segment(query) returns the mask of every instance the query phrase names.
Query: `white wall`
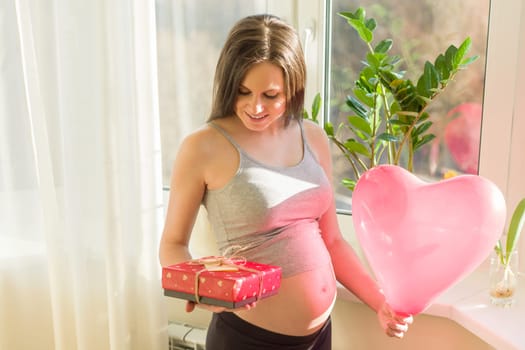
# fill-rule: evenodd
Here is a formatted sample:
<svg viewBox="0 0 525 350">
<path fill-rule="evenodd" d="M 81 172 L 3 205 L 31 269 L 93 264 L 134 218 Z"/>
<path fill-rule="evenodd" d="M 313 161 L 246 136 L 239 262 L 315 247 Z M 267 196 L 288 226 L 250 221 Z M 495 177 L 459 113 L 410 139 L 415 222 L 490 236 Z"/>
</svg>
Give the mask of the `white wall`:
<svg viewBox="0 0 525 350">
<path fill-rule="evenodd" d="M 451 320 L 444 318 L 425 315 L 419 315 L 415 317 L 414 322 L 406 336 L 401 340 L 387 337 L 381 330 L 375 313 L 363 304 L 338 300 L 332 315 L 333 321 L 333 350 L 346 350 L 350 349 L 371 350 L 383 349 L 394 350 L 422 350 L 488 350 L 493 348 L 486 343 Z"/>
</svg>

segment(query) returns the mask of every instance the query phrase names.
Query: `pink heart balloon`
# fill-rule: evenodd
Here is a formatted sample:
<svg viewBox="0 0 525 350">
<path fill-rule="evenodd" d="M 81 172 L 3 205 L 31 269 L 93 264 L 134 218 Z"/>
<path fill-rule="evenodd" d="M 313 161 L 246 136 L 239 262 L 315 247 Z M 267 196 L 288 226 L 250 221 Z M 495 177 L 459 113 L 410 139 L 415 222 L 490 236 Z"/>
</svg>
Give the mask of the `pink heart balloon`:
<svg viewBox="0 0 525 350">
<path fill-rule="evenodd" d="M 463 175 L 428 184 L 401 167 L 390 165 L 381 165 L 371 169 L 362 175 L 357 183 L 352 196 L 352 215 L 356 233 L 364 253 L 390 306 L 398 312 L 415 315 L 426 309 L 436 297 L 478 267 L 490 254 L 504 229 L 506 217 L 506 204 L 502 193 L 492 182 L 477 175 Z"/>
</svg>

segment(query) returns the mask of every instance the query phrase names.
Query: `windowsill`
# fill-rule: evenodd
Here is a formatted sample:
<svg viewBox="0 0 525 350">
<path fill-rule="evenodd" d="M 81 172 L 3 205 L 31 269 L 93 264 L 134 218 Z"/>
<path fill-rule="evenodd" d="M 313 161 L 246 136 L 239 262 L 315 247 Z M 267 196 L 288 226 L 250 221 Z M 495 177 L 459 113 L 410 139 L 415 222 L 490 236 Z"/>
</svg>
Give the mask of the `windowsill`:
<svg viewBox="0 0 525 350">
<path fill-rule="evenodd" d="M 509 308 L 503 308 L 495 306 L 490 303 L 487 286 L 488 282 L 488 271 L 481 267 L 479 269 L 450 288 L 440 296 L 422 314 L 447 318 L 454 321 L 496 349 L 507 350 L 514 350 L 525 349 L 525 338 L 523 334 L 523 325 L 525 321 L 525 288 L 521 285 L 518 291 L 516 304 Z M 360 302 L 353 294 L 340 285 L 338 289 L 338 297 L 345 301 Z M 520 282 L 523 283 L 523 275 L 520 275 Z"/>
</svg>

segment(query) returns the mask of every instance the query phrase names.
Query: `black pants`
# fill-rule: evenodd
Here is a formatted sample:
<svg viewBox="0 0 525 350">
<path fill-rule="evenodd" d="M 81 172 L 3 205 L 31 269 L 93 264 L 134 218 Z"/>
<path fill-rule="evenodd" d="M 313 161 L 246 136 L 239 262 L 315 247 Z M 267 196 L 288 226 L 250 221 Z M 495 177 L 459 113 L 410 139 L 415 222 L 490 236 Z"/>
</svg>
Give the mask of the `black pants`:
<svg viewBox="0 0 525 350">
<path fill-rule="evenodd" d="M 269 331 L 265 329 L 258 327 L 243 320 L 233 313 L 227 312 L 213 314 L 207 333 L 206 346 L 206 350 L 296 350 L 331 350 L 331 319 L 329 318 L 325 324 L 320 330 L 313 334 L 305 336 L 290 336 Z"/>
</svg>

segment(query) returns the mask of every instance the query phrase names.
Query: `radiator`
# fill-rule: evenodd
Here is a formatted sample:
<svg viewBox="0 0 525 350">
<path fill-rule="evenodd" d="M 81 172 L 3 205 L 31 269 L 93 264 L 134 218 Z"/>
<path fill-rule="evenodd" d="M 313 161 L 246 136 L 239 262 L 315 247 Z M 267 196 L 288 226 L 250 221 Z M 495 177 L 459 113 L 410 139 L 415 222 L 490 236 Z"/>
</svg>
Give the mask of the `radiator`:
<svg viewBox="0 0 525 350">
<path fill-rule="evenodd" d="M 205 350 L 206 329 L 196 327 L 186 324 L 174 323 L 170 323 L 168 326 L 169 350 Z"/>
</svg>

